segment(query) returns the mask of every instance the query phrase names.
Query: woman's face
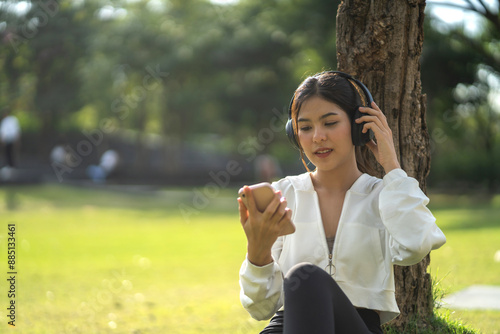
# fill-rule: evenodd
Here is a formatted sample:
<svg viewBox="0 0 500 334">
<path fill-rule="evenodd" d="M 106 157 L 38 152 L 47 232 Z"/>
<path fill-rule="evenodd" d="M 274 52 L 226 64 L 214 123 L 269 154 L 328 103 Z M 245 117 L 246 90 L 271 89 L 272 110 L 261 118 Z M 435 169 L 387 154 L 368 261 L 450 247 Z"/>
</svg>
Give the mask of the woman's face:
<svg viewBox="0 0 500 334">
<path fill-rule="evenodd" d="M 351 124 L 348 115 L 339 106 L 320 97 L 316 96 L 312 96 L 303 102 L 299 112 L 297 121 L 298 129 L 298 139 L 308 159 L 316 166 L 318 170 L 332 170 L 341 167 L 355 167 L 356 165 L 354 145 L 352 144 L 351 133 Z"/>
</svg>

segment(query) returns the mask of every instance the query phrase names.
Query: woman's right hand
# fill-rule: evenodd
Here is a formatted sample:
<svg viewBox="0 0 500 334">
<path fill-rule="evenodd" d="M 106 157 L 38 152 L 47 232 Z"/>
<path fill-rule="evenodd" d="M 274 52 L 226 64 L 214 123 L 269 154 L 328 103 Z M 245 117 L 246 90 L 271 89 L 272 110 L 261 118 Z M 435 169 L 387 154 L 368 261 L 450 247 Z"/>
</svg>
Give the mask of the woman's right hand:
<svg viewBox="0 0 500 334">
<path fill-rule="evenodd" d="M 250 262 L 258 266 L 263 266 L 272 262 L 271 249 L 278 237 L 287 225 L 291 224 L 291 210 L 287 207 L 287 203 L 284 197 L 282 197 L 281 191 L 276 191 L 272 200 L 267 207 L 264 212 L 258 212 L 252 192 L 250 188 L 246 185 L 243 189 L 247 202 L 247 208 L 240 198 L 238 198 L 240 220 L 246 235 L 248 243 L 248 253 L 247 257 Z"/>
</svg>

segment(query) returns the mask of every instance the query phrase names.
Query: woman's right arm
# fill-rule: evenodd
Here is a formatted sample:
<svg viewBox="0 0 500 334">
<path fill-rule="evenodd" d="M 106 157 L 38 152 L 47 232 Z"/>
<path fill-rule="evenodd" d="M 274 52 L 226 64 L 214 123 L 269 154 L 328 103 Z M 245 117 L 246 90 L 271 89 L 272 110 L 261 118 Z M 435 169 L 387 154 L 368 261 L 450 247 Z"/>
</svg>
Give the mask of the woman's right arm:
<svg viewBox="0 0 500 334">
<path fill-rule="evenodd" d="M 283 276 L 278 264 L 274 261 L 272 253 L 281 250 L 282 237 L 278 238 L 282 229 L 291 222 L 291 210 L 287 208 L 287 203 L 282 196 L 281 192 L 277 191 L 274 198 L 262 214 L 256 209 L 254 200 L 250 189 L 246 187 L 244 191 L 248 201 L 248 209 L 239 198 L 240 221 L 247 237 L 248 245 L 248 251 L 247 256 L 240 270 L 240 282 L 241 290 L 240 297 L 242 304 L 252 317 L 258 320 L 269 319 L 283 304 L 282 288 L 283 284 Z"/>
<path fill-rule="evenodd" d="M 239 273 L 240 279 L 240 300 L 243 306 L 252 317 L 257 320 L 265 320 L 269 319 L 280 309 L 284 302 L 283 297 L 283 277 L 278 263 L 274 261 L 267 265 L 263 266 L 256 266 L 246 259 L 245 259 L 242 265 Z M 280 237 L 277 242 L 278 244 L 283 237 Z"/>
</svg>

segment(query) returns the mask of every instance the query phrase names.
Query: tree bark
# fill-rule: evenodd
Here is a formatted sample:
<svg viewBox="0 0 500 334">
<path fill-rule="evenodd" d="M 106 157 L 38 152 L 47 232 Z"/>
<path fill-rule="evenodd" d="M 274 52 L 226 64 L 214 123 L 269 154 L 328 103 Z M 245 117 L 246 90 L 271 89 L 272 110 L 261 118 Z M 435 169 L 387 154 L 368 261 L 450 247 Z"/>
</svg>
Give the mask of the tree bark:
<svg viewBox="0 0 500 334">
<path fill-rule="evenodd" d="M 339 7 L 337 15 L 337 62 L 339 70 L 349 73 L 364 83 L 371 92 L 377 104 L 384 112 L 392 130 L 396 149 L 402 168 L 411 176 L 418 180 L 423 191 L 426 192 L 426 179 L 430 166 L 429 138 L 425 119 L 426 107 L 426 98 L 421 92 L 420 67 L 419 61 L 422 50 L 425 0 L 379 0 L 375 1 L 357 0 L 344 0 Z M 430 260 L 428 255 L 422 262 L 410 267 L 395 266 L 396 296 L 401 315 L 390 324 L 402 330 L 411 318 L 417 317 L 420 326 L 426 326 L 426 320 L 433 312 L 431 280 L 426 270 Z M 378 168 L 379 177 L 383 177 L 383 170 Z"/>
</svg>

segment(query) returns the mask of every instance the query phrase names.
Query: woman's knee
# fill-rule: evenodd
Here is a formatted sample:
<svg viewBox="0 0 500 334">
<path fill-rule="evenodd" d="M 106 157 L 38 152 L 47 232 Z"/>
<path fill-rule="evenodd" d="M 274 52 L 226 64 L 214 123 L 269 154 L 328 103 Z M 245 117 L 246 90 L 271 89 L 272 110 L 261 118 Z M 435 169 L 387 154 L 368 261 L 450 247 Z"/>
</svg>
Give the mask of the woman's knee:
<svg viewBox="0 0 500 334">
<path fill-rule="evenodd" d="M 328 279 L 331 279 L 326 272 L 325 273 L 322 269 L 315 265 L 310 263 L 304 262 L 296 265 L 290 269 L 285 277 L 284 283 L 284 287 L 285 291 L 296 291 L 300 288 L 304 288 L 312 284 L 321 284 L 318 282 L 325 278 L 325 274 Z"/>
</svg>

